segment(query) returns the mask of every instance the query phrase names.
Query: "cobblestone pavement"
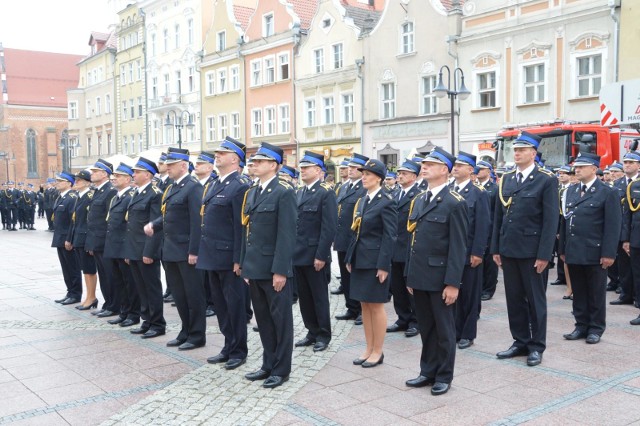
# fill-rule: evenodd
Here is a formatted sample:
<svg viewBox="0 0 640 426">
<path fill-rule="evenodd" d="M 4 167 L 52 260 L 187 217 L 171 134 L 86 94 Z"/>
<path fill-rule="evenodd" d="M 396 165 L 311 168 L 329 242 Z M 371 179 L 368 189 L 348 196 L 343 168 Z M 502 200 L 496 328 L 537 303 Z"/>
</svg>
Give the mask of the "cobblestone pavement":
<svg viewBox="0 0 640 426">
<path fill-rule="evenodd" d="M 385 343 L 385 364 L 371 370 L 353 366 L 351 360 L 359 355 L 365 345 L 362 329 L 351 322 L 334 321 L 334 337 L 327 351 L 315 354 L 310 348 L 294 349 L 293 369 L 290 382 L 272 391 L 244 379 L 242 375 L 260 366 L 261 349 L 258 334 L 249 330 L 249 355 L 247 364 L 231 372 L 206 363 L 206 358 L 219 352 L 222 341 L 215 318 L 208 318 L 207 347 L 183 353 L 164 345 L 177 334 L 179 320 L 175 308 L 165 305 L 168 335 L 146 341 L 87 313 L 53 303 L 65 292 L 55 250 L 49 247 L 51 234 L 45 231 L 0 233 L 0 424 L 86 425 L 144 424 L 279 425 L 492 424 L 497 425 L 536 424 L 640 425 L 640 328 L 628 324 L 639 312 L 631 306 L 608 307 L 608 329 L 599 345 L 564 341 L 562 334 L 573 330 L 570 301 L 562 300 L 564 286 L 549 286 L 548 348 L 541 367 L 527 367 L 523 358 L 497 360 L 494 353 L 511 345 L 501 283 L 493 300 L 484 303 L 475 346 L 457 353 L 455 377 L 449 394 L 433 398 L 427 389 L 408 389 L 403 382 L 417 375 L 420 350 L 420 337 L 406 338 L 403 333 L 388 334 Z M 305 336 L 297 305 L 293 306 L 296 338 Z M 343 298 L 331 295 L 332 315 L 343 311 Z M 392 304 L 386 304 L 389 324 L 395 320 Z M 40 220 L 35 227 L 44 228 Z"/>
</svg>

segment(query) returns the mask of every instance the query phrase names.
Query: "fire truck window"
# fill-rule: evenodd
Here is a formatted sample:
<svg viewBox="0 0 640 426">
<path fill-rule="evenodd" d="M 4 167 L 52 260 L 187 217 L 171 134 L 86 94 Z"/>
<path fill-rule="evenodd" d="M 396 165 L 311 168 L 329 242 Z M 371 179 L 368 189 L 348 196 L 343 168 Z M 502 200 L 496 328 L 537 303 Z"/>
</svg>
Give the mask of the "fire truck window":
<svg viewBox="0 0 640 426">
<path fill-rule="evenodd" d="M 558 135 L 556 136 L 542 136 L 542 140 L 540 144 L 539 151 L 543 153 L 543 157 L 545 160 L 545 165 L 548 167 L 558 167 L 567 163 L 565 151 L 565 143 L 566 135 Z"/>
<path fill-rule="evenodd" d="M 575 140 L 574 149 L 575 147 L 574 155 L 576 156 L 580 153 L 597 153 L 596 137 L 596 133 L 590 132 L 575 132 Z"/>
</svg>

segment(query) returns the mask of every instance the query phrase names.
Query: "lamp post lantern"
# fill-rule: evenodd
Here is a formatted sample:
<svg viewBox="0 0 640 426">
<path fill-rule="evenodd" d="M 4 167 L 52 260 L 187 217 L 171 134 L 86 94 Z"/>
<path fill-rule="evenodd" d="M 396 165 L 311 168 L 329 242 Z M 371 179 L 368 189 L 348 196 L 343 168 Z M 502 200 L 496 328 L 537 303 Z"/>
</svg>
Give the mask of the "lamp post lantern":
<svg viewBox="0 0 640 426">
<path fill-rule="evenodd" d="M 191 129 L 196 125 L 192 121 L 191 114 L 187 111 L 178 112 L 174 110 L 170 110 L 167 114 L 165 122 L 165 127 L 170 128 L 172 127 L 178 130 L 178 148 L 182 149 L 182 136 L 181 131 L 183 127 Z M 171 122 L 171 116 L 172 112 L 174 120 Z"/>
<path fill-rule="evenodd" d="M 464 83 L 464 74 L 461 68 L 458 67 L 453 70 L 453 89 L 451 85 L 451 69 L 446 65 L 444 65 L 440 68 L 437 86 L 433 90 L 433 91 L 439 99 L 448 96 L 450 100 L 451 128 L 451 154 L 456 155 L 455 145 L 454 104 L 455 98 L 459 97 L 462 101 L 468 98 L 471 92 L 466 87 Z M 443 80 L 443 71 L 445 68 L 447 72 L 448 82 L 447 86 L 444 85 Z M 460 79 L 460 87 L 457 86 L 457 79 L 459 73 Z"/>
</svg>

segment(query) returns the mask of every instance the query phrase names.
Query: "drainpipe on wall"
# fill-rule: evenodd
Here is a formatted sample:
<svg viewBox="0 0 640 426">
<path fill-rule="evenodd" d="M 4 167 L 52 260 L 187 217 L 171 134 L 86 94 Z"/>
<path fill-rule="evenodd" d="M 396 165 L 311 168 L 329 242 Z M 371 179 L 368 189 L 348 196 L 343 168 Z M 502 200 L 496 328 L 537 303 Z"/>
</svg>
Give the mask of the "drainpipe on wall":
<svg viewBox="0 0 640 426">
<path fill-rule="evenodd" d="M 299 140 L 297 137 L 297 126 L 296 119 L 297 121 L 296 106 L 295 81 L 295 69 L 296 57 L 301 40 L 300 26 L 293 26 L 293 43 L 291 57 L 291 71 L 292 103 L 290 110 L 290 128 L 293 139 L 295 143 L 296 158 L 296 162 L 299 162 L 300 154 Z"/>
<path fill-rule="evenodd" d="M 358 71 L 357 77 L 361 79 L 360 102 L 361 107 L 360 110 L 360 123 L 361 127 L 360 132 L 360 152 L 364 155 L 364 113 L 365 109 L 364 105 L 365 97 L 364 98 L 365 86 L 364 88 L 365 80 L 364 73 L 362 68 L 363 68 L 365 62 L 364 55 L 362 59 L 358 59 L 355 61 Z"/>
<path fill-rule="evenodd" d="M 149 148 L 149 125 L 148 102 L 148 93 L 147 62 L 147 42 L 146 19 L 146 15 L 143 9 L 139 8 L 139 14 L 142 18 L 143 34 L 143 44 L 144 72 L 144 88 L 145 110 L 145 149 L 148 150 Z"/>
<path fill-rule="evenodd" d="M 613 81 L 618 83 L 619 79 L 619 65 L 618 61 L 619 53 L 619 41 L 620 25 L 620 21 L 616 14 L 616 8 L 615 3 L 611 6 L 610 13 L 611 17 L 614 22 L 614 42 L 613 53 L 614 57 L 613 59 L 614 73 L 614 77 Z"/>
</svg>

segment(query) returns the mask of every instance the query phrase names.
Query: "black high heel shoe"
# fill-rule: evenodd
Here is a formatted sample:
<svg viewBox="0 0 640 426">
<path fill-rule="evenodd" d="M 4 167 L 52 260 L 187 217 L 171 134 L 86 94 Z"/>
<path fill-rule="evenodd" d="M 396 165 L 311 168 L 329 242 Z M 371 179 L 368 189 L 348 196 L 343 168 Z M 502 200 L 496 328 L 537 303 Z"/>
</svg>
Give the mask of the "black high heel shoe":
<svg viewBox="0 0 640 426">
<path fill-rule="evenodd" d="M 81 310 L 89 310 L 95 308 L 97 308 L 98 304 L 98 299 L 94 299 L 94 300 L 90 305 L 86 306 L 80 305 L 76 306 L 76 309 Z"/>
<path fill-rule="evenodd" d="M 383 363 L 384 358 L 384 354 L 381 354 L 380 358 L 377 361 L 373 362 L 366 361 L 361 364 L 362 367 L 365 368 L 370 368 L 374 367 Z"/>
</svg>

